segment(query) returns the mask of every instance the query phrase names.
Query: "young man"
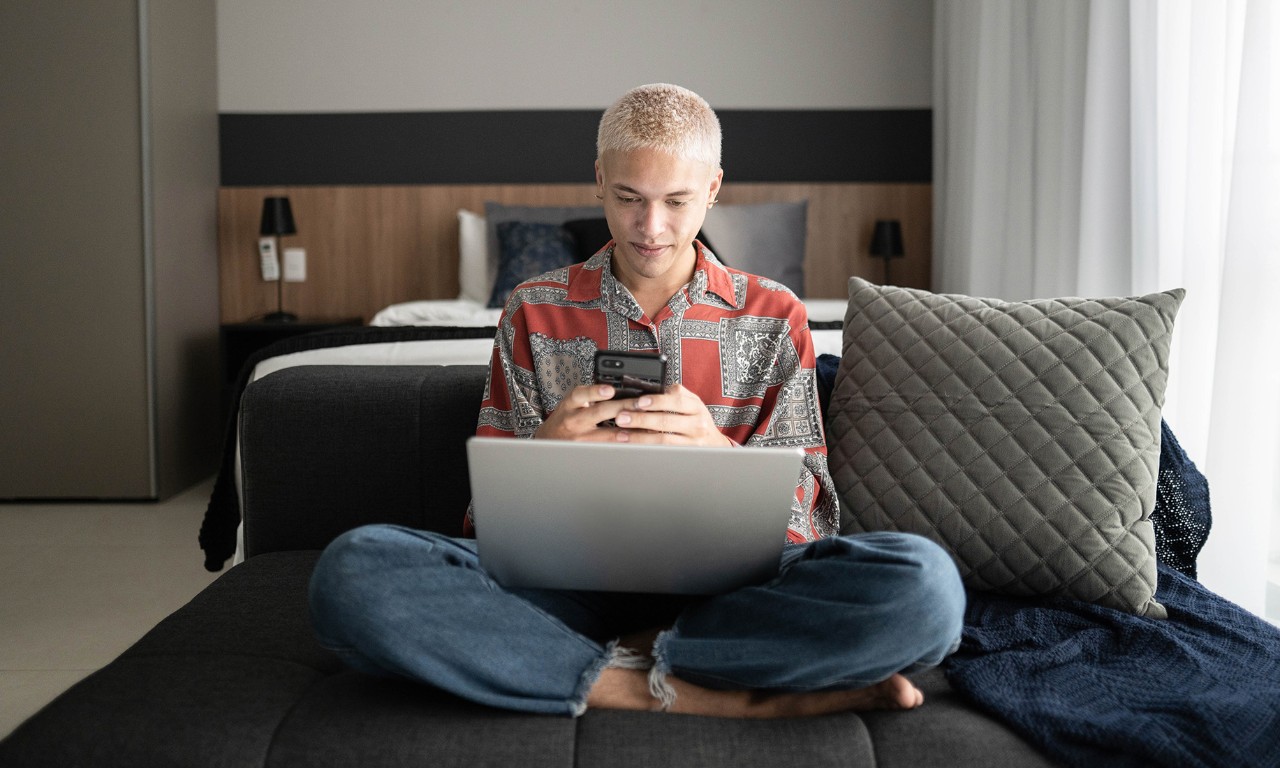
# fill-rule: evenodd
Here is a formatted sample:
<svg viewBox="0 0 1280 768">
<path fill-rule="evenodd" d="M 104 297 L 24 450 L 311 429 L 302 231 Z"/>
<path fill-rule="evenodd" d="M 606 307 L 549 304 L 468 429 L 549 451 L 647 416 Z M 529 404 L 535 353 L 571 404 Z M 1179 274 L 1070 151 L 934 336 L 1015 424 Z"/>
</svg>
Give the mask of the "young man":
<svg viewBox="0 0 1280 768">
<path fill-rule="evenodd" d="M 792 506 L 787 545 L 777 577 L 766 584 L 706 598 L 501 588 L 479 567 L 473 542 L 388 526 L 373 526 L 346 533 L 329 546 L 316 568 L 311 591 L 313 619 L 321 641 L 359 668 L 418 679 L 480 703 L 517 710 L 578 715 L 590 707 L 649 709 L 737 717 L 795 716 L 851 709 L 910 709 L 924 699 L 902 672 L 937 664 L 958 645 L 964 597 L 956 569 L 943 549 L 920 537 L 893 532 L 841 537 L 818 411 L 813 349 L 803 305 L 778 283 L 726 268 L 694 238 L 721 188 L 720 127 L 714 112 L 698 95 L 674 85 L 635 88 L 606 111 L 599 126 L 596 183 L 614 240 L 589 261 L 530 280 L 513 291 L 500 324 L 477 434 L 525 438 L 700 445 L 793 445 L 806 449 L 805 469 Z M 667 390 L 660 394 L 614 401 L 611 387 L 591 384 L 593 354 L 602 348 L 661 351 L 669 358 Z M 706 497 L 689 506 L 715 503 L 716 478 L 708 478 Z"/>
</svg>

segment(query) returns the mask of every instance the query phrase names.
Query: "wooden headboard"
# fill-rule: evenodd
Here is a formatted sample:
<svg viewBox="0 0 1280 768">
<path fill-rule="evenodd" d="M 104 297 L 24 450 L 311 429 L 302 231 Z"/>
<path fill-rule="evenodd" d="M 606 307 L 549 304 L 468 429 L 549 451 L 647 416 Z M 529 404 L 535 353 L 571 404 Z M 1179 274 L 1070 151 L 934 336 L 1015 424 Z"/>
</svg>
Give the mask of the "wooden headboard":
<svg viewBox="0 0 1280 768">
<path fill-rule="evenodd" d="M 458 293 L 458 209 L 483 213 L 485 201 L 529 205 L 597 205 L 594 184 L 552 184 L 544 185 L 470 185 L 221 187 L 218 202 L 219 269 L 221 322 L 249 321 L 276 309 L 276 283 L 261 280 L 257 243 L 263 197 L 289 195 L 299 234 L 282 239 L 282 247 L 306 248 L 306 282 L 284 284 L 284 309 L 305 319 L 368 318 L 387 305 L 414 300 L 455 298 Z M 929 288 L 932 240 L 931 185 L 926 183 L 726 183 L 719 198 L 723 204 L 809 200 L 805 262 L 806 295 L 811 298 L 844 298 L 848 276 L 856 275 L 877 282 L 884 282 L 884 262 L 866 253 L 875 219 L 901 220 L 906 256 L 892 262 L 892 283 L 913 287 Z"/>
</svg>

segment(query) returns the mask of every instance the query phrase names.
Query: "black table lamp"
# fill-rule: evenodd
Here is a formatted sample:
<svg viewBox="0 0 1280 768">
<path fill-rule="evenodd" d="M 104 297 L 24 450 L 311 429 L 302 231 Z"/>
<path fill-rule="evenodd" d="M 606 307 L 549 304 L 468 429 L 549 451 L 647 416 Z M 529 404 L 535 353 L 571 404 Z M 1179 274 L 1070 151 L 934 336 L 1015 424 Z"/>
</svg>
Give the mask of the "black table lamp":
<svg viewBox="0 0 1280 768">
<path fill-rule="evenodd" d="M 884 281 L 886 285 L 891 284 L 890 275 L 890 259 L 904 257 L 901 225 L 898 220 L 876 220 L 870 246 L 870 255 L 882 257 L 885 262 L 885 270 Z"/>
<path fill-rule="evenodd" d="M 276 258 L 281 259 L 279 240 L 281 236 L 297 234 L 296 228 L 288 197 L 266 197 L 264 201 L 260 229 L 260 235 L 274 238 Z M 278 266 L 275 271 L 277 284 L 277 311 L 266 315 L 264 320 L 268 322 L 297 322 L 297 316 L 283 311 L 283 279 L 281 262 L 277 261 Z"/>
</svg>

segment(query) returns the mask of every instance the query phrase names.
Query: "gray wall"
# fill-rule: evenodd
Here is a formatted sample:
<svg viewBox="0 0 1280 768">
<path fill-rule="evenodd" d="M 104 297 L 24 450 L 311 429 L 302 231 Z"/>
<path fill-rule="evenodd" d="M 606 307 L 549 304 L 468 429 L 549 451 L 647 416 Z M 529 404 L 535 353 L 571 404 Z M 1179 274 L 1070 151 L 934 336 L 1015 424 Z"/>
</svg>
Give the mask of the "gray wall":
<svg viewBox="0 0 1280 768">
<path fill-rule="evenodd" d="M 643 82 L 670 81 L 687 85 L 725 109 L 869 109 L 929 107 L 931 95 L 932 0 L 807 0 L 786 4 L 756 0 L 704 0 L 672 7 L 619 0 L 476 1 L 412 0 L 305 2 L 301 0 L 6 0 L 0 7 L 0 273 L 0 497 L 162 497 L 212 469 L 218 436 L 216 390 L 216 125 L 214 112 L 312 112 L 601 108 L 627 88 Z M 147 11 L 144 63 L 138 30 L 139 7 Z"/>
<path fill-rule="evenodd" d="M 633 0 L 488 0 L 481 2 L 382 0 L 313 3 L 288 0 L 219 0 L 219 109 L 224 112 L 307 112 L 602 108 L 631 86 L 649 82 L 675 82 L 696 90 L 718 108 L 920 108 L 931 104 L 932 0 L 698 0 L 682 3 L 646 3 Z"/>
<path fill-rule="evenodd" d="M 152 228 L 154 236 L 153 281 L 156 467 L 160 496 L 168 496 L 213 473 L 222 436 L 221 381 L 218 352 L 218 295 L 216 191 L 218 186 L 216 101 L 217 79 L 216 9 L 213 0 L 150 0 L 150 121 Z"/>
<path fill-rule="evenodd" d="M 0 497 L 152 498 L 170 493 L 212 472 L 217 439 L 216 120 L 215 14 L 211 0 L 166 0 L 150 4 L 131 0 L 82 3 L 71 0 L 6 0 L 0 12 L 0 299 Z"/>
</svg>

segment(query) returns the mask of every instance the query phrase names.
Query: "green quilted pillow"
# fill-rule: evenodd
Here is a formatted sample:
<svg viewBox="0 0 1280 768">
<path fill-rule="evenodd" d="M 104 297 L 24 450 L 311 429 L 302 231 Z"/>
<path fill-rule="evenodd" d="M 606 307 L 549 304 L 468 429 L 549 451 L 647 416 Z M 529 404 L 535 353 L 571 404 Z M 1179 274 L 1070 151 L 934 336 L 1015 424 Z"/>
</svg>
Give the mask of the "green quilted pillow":
<svg viewBox="0 0 1280 768">
<path fill-rule="evenodd" d="M 1065 596 L 1152 617 L 1164 617 L 1164 608 L 1155 600 L 1156 564 L 1152 523 L 1161 436 L 1160 425 L 1173 320 L 1184 295 L 1182 289 L 1133 298 L 1071 298 L 1009 302 L 877 285 L 853 277 L 844 327 L 843 354 L 832 392 L 828 424 L 829 466 L 841 501 L 842 532 L 897 530 L 925 534 L 950 550 L 970 588 L 1016 595 Z"/>
</svg>

